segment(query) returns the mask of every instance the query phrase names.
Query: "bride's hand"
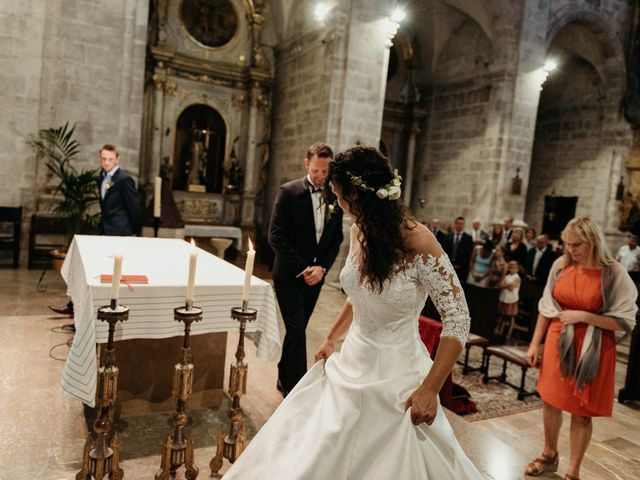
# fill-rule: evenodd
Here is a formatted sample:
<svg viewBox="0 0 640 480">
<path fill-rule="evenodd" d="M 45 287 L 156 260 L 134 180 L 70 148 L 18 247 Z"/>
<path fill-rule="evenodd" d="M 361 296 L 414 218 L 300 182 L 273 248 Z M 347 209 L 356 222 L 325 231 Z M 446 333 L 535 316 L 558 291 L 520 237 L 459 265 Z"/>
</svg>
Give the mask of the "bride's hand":
<svg viewBox="0 0 640 480">
<path fill-rule="evenodd" d="M 431 425 L 435 419 L 438 405 L 437 398 L 438 393 L 423 384 L 409 397 L 405 405 L 405 410 L 410 408 L 411 417 L 413 424 L 417 425 L 421 423 L 426 423 L 427 425 Z"/>
<path fill-rule="evenodd" d="M 335 344 L 331 339 L 325 338 L 322 343 L 316 351 L 314 355 L 314 361 L 317 362 L 321 359 L 326 360 L 334 352 L 335 348 Z"/>
</svg>

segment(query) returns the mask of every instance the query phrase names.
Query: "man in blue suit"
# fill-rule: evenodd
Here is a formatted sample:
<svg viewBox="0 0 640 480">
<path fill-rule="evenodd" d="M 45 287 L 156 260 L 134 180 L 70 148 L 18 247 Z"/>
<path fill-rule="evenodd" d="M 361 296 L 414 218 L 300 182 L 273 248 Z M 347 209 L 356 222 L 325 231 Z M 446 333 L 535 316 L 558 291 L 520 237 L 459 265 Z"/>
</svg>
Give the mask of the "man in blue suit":
<svg viewBox="0 0 640 480">
<path fill-rule="evenodd" d="M 120 155 L 116 147 L 107 143 L 99 151 L 99 157 L 102 169 L 97 179 L 97 184 L 100 196 L 101 218 L 99 231 L 101 235 L 118 236 L 132 236 L 139 232 L 140 224 L 140 206 L 139 196 L 133 179 L 123 170 L 119 166 Z M 48 306 L 51 310 L 59 314 L 73 316 L 73 302 L 69 301 L 64 307 Z"/>
<path fill-rule="evenodd" d="M 104 235 L 117 236 L 130 236 L 138 233 L 140 226 L 140 213 L 139 196 L 134 181 L 119 165 L 120 156 L 115 146 L 106 143 L 99 152 L 102 169 L 97 180 L 100 196 L 101 217 L 100 228 L 100 233 Z"/>
</svg>

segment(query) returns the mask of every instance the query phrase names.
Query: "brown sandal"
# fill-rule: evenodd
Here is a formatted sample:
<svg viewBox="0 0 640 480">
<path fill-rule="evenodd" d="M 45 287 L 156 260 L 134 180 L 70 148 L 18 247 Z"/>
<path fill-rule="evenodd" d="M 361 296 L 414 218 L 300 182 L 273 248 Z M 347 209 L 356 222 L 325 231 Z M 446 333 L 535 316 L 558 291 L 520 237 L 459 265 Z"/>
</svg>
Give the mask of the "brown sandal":
<svg viewBox="0 0 640 480">
<path fill-rule="evenodd" d="M 532 476 L 537 476 L 547 472 L 556 472 L 558 468 L 559 460 L 557 451 L 554 457 L 550 457 L 544 454 L 544 453 L 540 455 L 527 465 L 525 469 L 525 474 Z M 569 476 L 568 480 L 579 480 L 574 477 L 573 479 Z"/>
<path fill-rule="evenodd" d="M 575 476 L 571 474 L 566 473 L 564 479 L 565 480 L 580 480 L 580 478 Z"/>
</svg>

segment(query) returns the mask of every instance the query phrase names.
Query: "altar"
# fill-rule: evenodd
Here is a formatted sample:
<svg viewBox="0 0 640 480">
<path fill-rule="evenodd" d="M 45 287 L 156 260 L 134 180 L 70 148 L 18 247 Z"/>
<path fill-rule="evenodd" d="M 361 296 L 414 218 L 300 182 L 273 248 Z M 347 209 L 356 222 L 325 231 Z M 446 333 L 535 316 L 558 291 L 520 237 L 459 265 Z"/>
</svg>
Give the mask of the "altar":
<svg viewBox="0 0 640 480">
<path fill-rule="evenodd" d="M 60 273 L 67 284 L 67 293 L 73 300 L 76 331 L 63 372 L 61 384 L 64 391 L 89 406 L 95 405 L 97 373 L 96 345 L 107 341 L 107 324 L 97 321 L 96 311 L 100 306 L 109 304 L 111 285 L 100 281 L 100 274 L 112 274 L 114 255 L 123 255 L 122 275 L 146 275 L 148 284 L 120 285 L 120 303 L 131 308 L 128 321 L 118 324 L 115 331 L 116 349 L 122 380 L 120 389 L 124 396 L 135 393 L 151 398 L 155 387 L 154 376 L 171 375 L 171 371 L 157 363 L 162 361 L 172 364 L 177 358 L 183 326 L 174 320 L 173 309 L 185 303 L 189 256 L 194 247 L 179 239 L 75 235 Z M 238 330 L 238 323 L 230 317 L 230 309 L 241 304 L 244 271 L 201 249 L 196 249 L 198 253 L 194 304 L 203 309 L 203 319 L 191 328 L 195 370 L 202 373 L 217 369 L 219 380 L 223 371 L 226 332 Z M 256 322 L 247 325 L 247 333 L 256 345 L 258 359 L 271 362 L 277 358 L 281 345 L 273 288 L 265 281 L 252 276 L 249 305 L 258 311 Z M 223 339 L 211 337 L 207 334 L 223 334 Z M 196 377 L 194 386 L 199 385 Z"/>
</svg>

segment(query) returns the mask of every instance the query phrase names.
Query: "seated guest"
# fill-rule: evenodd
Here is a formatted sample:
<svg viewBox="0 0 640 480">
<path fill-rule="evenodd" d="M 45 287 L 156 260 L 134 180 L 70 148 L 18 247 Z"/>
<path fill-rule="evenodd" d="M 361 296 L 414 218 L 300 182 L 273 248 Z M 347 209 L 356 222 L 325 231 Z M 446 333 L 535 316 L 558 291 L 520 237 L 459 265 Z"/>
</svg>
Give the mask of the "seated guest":
<svg viewBox="0 0 640 480">
<path fill-rule="evenodd" d="M 488 287 L 489 278 L 493 256 L 493 243 L 487 239 L 483 245 L 478 245 L 474 248 L 470 262 L 470 272 L 467 279 L 467 283 L 481 287 Z"/>
<path fill-rule="evenodd" d="M 476 245 L 482 246 L 489 237 L 488 232 L 482 228 L 482 223 L 480 219 L 477 218 L 473 220 L 472 229 L 468 232 L 471 236 L 475 246 Z"/>
<path fill-rule="evenodd" d="M 526 247 L 529 251 L 535 248 L 536 246 L 536 233 L 535 229 L 529 227 L 525 229 L 524 235 L 525 239 L 524 242 Z"/>
<path fill-rule="evenodd" d="M 634 282 L 638 283 L 640 280 L 640 248 L 638 248 L 638 237 L 630 233 L 627 238 L 627 245 L 623 245 L 619 250 L 615 259 L 622 264 L 625 268 Z"/>
<path fill-rule="evenodd" d="M 549 245 L 549 239 L 547 235 L 543 234 L 537 237 L 536 242 L 536 247 L 527 253 L 526 272 L 526 278 L 529 283 L 540 285 L 545 285 L 552 265 L 556 258 L 555 254 Z"/>
<path fill-rule="evenodd" d="M 441 245 L 444 251 L 451 261 L 460 281 L 465 282 L 468 275 L 470 258 L 473 250 L 473 242 L 470 235 L 464 232 L 465 220 L 462 216 L 456 218 L 453 228 L 453 232 L 446 235 Z"/>
<path fill-rule="evenodd" d="M 511 238 L 505 250 L 505 258 L 509 261 L 514 261 L 518 262 L 520 268 L 524 267 L 526 263 L 527 255 L 527 249 L 523 242 L 523 230 L 519 228 L 513 230 L 511 234 Z"/>
<path fill-rule="evenodd" d="M 493 247 L 504 246 L 504 232 L 502 224 L 498 223 L 494 223 L 490 237 L 490 239 L 495 246 Z"/>
</svg>

